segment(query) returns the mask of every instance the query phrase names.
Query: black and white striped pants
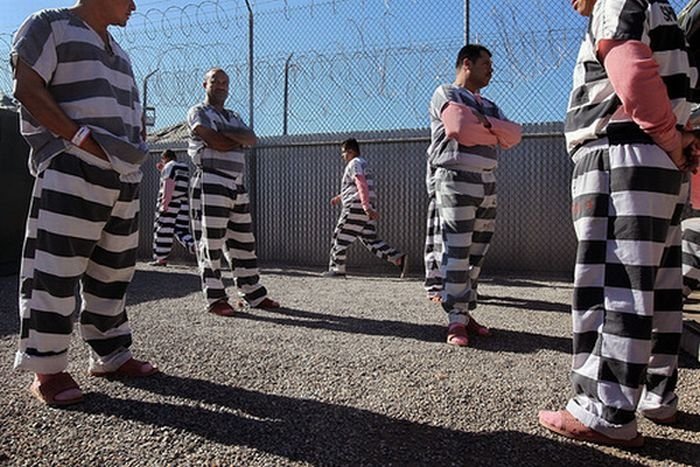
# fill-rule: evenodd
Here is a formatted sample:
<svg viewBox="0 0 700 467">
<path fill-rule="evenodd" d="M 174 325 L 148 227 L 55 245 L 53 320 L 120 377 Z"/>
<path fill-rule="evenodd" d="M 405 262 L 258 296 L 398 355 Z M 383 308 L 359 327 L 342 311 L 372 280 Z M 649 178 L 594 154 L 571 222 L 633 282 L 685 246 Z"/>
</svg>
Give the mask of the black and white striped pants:
<svg viewBox="0 0 700 467">
<path fill-rule="evenodd" d="M 456 171 L 438 167 L 435 172 L 435 202 L 442 244 L 442 259 L 439 273 L 442 277 L 442 306 L 448 314 L 449 323 L 459 323 L 466 324 L 469 320 L 469 311 L 477 307 L 477 296 L 476 291 L 482 266 L 494 232 L 497 203 L 495 174 L 491 171 L 479 172 Z"/>
<path fill-rule="evenodd" d="M 68 363 L 68 349 L 73 328 L 73 314 L 76 307 L 76 286 L 80 285 L 81 306 L 80 313 L 80 334 L 91 348 L 90 369 L 94 371 L 113 371 L 130 358 L 131 333 L 125 308 L 125 293 L 134 273 L 138 240 L 139 185 L 141 172 L 122 177 L 106 162 L 82 151 L 73 149 L 78 155 L 62 153 L 54 157 L 36 179 L 28 218 L 20 277 L 20 338 L 14 366 L 38 373 L 57 373 L 65 370 Z"/>
<path fill-rule="evenodd" d="M 434 169 L 429 169 L 427 184 L 427 189 L 429 201 L 427 214 L 426 233 L 424 251 L 424 262 L 425 276 L 424 287 L 429 297 L 438 296 L 442 295 L 443 285 L 443 276 L 441 271 L 442 253 L 442 243 L 440 221 L 435 192 L 435 188 Z"/>
<path fill-rule="evenodd" d="M 191 185 L 191 219 L 203 289 L 206 300 L 210 305 L 227 297 L 221 274 L 222 258 L 230 263 L 239 293 L 254 308 L 267 297 L 267 290 L 260 284 L 257 263 L 255 238 L 253 232 L 248 193 L 242 183 L 242 176 L 236 177 L 214 169 L 205 168 L 197 170 Z"/>
<path fill-rule="evenodd" d="M 165 210 L 159 210 L 156 215 L 154 226 L 153 256 L 155 260 L 165 260 L 169 256 L 174 242 L 174 238 L 189 252 L 194 251 L 194 240 L 190 232 L 189 205 L 187 197 L 172 200 Z"/>
<path fill-rule="evenodd" d="M 666 418 L 676 412 L 677 398 L 674 392 L 677 380 L 678 353 L 682 328 L 681 219 L 688 188 L 687 177 L 675 167 L 665 152 L 653 144 L 611 144 L 604 139 L 580 148 L 574 157 L 575 166 L 572 181 L 572 211 L 578 246 L 574 280 L 573 315 L 573 349 L 572 382 L 575 395 L 566 408 L 585 425 L 608 436 L 619 439 L 632 439 L 637 433 L 635 410 L 654 418 Z"/>
<path fill-rule="evenodd" d="M 356 201 L 349 206 L 343 206 L 340 216 L 333 234 L 330 255 L 329 270 L 344 274 L 346 273 L 346 264 L 347 248 L 357 239 L 372 253 L 381 259 L 395 263 L 403 256 L 402 252 L 392 247 L 377 237 L 376 222 L 369 219 L 360 202 Z"/>
</svg>

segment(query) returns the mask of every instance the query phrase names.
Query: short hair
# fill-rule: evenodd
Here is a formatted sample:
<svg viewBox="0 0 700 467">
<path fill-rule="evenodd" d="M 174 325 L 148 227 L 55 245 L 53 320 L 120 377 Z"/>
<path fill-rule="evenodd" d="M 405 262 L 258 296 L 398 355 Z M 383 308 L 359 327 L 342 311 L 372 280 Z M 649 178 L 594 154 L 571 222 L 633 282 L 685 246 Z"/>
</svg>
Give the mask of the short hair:
<svg viewBox="0 0 700 467">
<path fill-rule="evenodd" d="M 465 59 L 468 59 L 472 62 L 474 62 L 481 56 L 482 52 L 486 52 L 490 58 L 492 56 L 491 52 L 485 47 L 481 45 L 475 44 L 468 44 L 461 48 L 458 54 L 455 66 L 456 68 L 460 67 Z"/>
<path fill-rule="evenodd" d="M 161 158 L 165 158 L 169 160 L 177 160 L 177 156 L 175 152 L 169 149 L 165 149 L 161 154 Z"/>
<path fill-rule="evenodd" d="M 347 139 L 341 143 L 341 148 L 344 150 L 351 150 L 357 153 L 358 155 L 360 152 L 359 145 L 356 139 L 352 138 L 348 138 L 350 139 Z"/>
<path fill-rule="evenodd" d="M 218 72 L 222 72 L 228 76 L 228 75 L 225 70 L 219 67 L 213 67 L 206 71 L 206 72 L 204 76 L 204 81 L 208 80 L 210 76 Z"/>
</svg>

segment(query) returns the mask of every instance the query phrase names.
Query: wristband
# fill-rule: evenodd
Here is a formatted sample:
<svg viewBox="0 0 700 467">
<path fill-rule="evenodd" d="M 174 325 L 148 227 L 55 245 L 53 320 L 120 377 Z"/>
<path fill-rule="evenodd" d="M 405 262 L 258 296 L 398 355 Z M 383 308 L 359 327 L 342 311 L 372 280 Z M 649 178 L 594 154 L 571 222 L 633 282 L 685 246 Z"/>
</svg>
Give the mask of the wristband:
<svg viewBox="0 0 700 467">
<path fill-rule="evenodd" d="M 81 147 L 84 143 L 91 135 L 91 130 L 85 126 L 81 126 L 76 132 L 71 139 L 70 142 L 77 147 Z"/>
</svg>

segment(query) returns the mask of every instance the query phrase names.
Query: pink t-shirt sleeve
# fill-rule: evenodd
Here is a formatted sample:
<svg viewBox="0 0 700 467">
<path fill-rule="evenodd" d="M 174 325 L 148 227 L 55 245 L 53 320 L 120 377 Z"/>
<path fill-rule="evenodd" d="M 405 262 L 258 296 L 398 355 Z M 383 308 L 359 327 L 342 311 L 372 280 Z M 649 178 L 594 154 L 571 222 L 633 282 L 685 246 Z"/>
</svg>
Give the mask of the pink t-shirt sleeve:
<svg viewBox="0 0 700 467">
<path fill-rule="evenodd" d="M 463 104 L 453 102 L 449 102 L 442 111 L 441 117 L 445 130 L 447 138 L 453 139 L 465 146 L 475 146 L 480 145 L 493 146 L 499 143 L 496 136 L 485 127 L 474 114 L 471 108 Z"/>
<path fill-rule="evenodd" d="M 613 88 L 620 99 L 625 113 L 663 149 L 668 152 L 678 148 L 681 144 L 681 135 L 676 129 L 677 120 L 673 112 L 666 87 L 658 71 L 658 65 L 652 57 L 652 51 L 646 44 L 635 40 L 601 40 L 598 45 L 598 50 Z"/>
</svg>

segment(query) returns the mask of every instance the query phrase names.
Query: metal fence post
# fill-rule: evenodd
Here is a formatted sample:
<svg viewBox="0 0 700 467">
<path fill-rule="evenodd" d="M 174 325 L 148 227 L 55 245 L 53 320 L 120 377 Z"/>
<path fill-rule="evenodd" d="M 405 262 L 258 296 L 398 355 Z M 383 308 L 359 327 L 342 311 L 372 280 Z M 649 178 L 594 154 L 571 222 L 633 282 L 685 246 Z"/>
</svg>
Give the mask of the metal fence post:
<svg viewBox="0 0 700 467">
<path fill-rule="evenodd" d="M 470 0 L 464 0 L 464 43 L 469 45 L 470 38 L 469 40 L 470 30 Z"/>
<path fill-rule="evenodd" d="M 249 0 L 245 0 L 248 11 L 249 22 L 248 26 L 248 73 L 249 95 L 249 128 L 254 131 L 254 35 L 254 14 Z M 249 160 L 249 178 L 248 183 L 249 203 L 251 214 L 255 221 L 257 210 L 257 172 L 256 149 L 255 145 L 250 149 Z M 257 237 L 257 225 L 254 221 L 252 226 L 253 234 Z"/>
</svg>

